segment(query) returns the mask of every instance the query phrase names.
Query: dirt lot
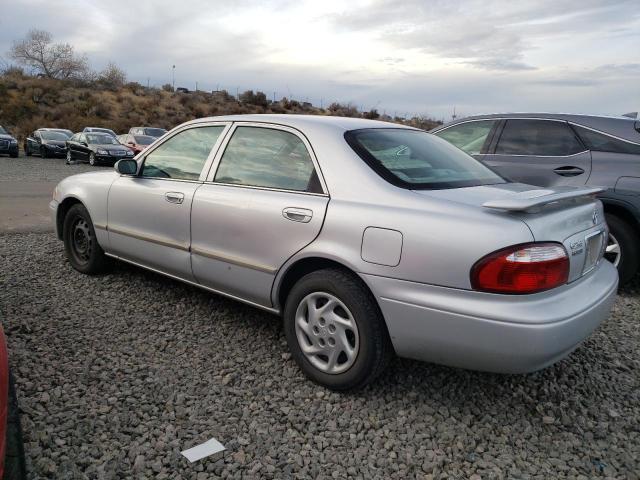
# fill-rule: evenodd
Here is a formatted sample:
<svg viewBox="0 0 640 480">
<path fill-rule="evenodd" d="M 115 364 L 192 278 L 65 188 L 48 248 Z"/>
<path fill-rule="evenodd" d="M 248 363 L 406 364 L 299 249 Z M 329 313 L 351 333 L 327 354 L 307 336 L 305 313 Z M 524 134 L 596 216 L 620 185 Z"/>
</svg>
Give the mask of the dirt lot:
<svg viewBox="0 0 640 480">
<path fill-rule="evenodd" d="M 22 413 L 28 469 L 32 478 L 157 478 L 161 479 L 248 478 L 540 478 L 640 478 L 640 280 L 620 293 L 611 316 L 576 352 L 555 366 L 530 375 L 491 375 L 396 359 L 380 380 L 362 392 L 344 395 L 329 392 L 306 381 L 289 356 L 279 318 L 130 266 L 118 264 L 110 275 L 89 278 L 74 271 L 65 260 L 62 246 L 49 231 L 48 218 L 19 225 L 9 218 L 0 237 L 0 311 L 8 340 Z M 93 168 L 86 166 L 65 167 L 62 160 L 0 158 L 1 219 L 5 222 L 14 200 L 22 202 L 29 218 L 45 211 L 55 181 L 68 174 Z M 227 445 L 226 459 L 189 464 L 178 452 L 213 437 Z"/>
</svg>

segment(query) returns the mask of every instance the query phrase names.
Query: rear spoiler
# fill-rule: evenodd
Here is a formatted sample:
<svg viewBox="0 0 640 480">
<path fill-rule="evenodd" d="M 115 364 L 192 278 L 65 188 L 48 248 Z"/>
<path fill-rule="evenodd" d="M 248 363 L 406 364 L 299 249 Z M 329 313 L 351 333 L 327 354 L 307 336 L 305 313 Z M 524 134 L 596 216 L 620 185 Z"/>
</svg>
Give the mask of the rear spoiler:
<svg viewBox="0 0 640 480">
<path fill-rule="evenodd" d="M 550 204 L 574 200 L 581 197 L 594 196 L 599 193 L 604 192 L 605 188 L 595 187 L 556 187 L 552 189 L 536 189 L 515 193 L 510 197 L 487 201 L 482 205 L 486 208 L 508 211 L 533 212 L 538 211 L 544 206 Z"/>
</svg>

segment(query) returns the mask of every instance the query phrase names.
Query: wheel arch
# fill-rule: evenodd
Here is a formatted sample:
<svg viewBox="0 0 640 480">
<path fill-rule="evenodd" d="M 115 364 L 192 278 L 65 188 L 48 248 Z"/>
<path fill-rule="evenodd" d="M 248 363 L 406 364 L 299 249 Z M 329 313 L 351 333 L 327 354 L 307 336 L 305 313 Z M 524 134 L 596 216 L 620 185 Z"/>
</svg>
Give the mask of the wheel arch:
<svg viewBox="0 0 640 480">
<path fill-rule="evenodd" d="M 637 210 L 631 205 L 625 202 L 613 199 L 602 198 L 602 200 L 605 213 L 613 214 L 631 225 L 635 229 L 636 234 L 640 236 L 640 220 Z"/>
<path fill-rule="evenodd" d="M 56 216 L 56 230 L 59 241 L 63 239 L 63 228 L 64 220 L 68 211 L 72 206 L 76 204 L 80 204 L 86 207 L 81 200 L 74 196 L 68 196 L 61 202 L 57 209 Z"/>
<path fill-rule="evenodd" d="M 292 261 L 281 270 L 277 276 L 272 294 L 273 305 L 281 311 L 283 311 L 288 295 L 296 282 L 304 276 L 315 271 L 327 268 L 337 268 L 345 271 L 358 278 L 371 294 L 378 308 L 382 311 L 373 291 L 363 277 L 352 267 L 347 263 L 335 258 L 315 254 L 298 258 Z"/>
</svg>

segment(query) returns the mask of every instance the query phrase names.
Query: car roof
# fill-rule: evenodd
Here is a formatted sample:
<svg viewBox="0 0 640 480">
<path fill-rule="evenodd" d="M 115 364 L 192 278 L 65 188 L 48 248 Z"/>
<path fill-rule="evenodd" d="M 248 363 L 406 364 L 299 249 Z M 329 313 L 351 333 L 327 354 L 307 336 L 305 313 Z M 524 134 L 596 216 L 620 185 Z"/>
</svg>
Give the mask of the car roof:
<svg viewBox="0 0 640 480">
<path fill-rule="evenodd" d="M 578 125 L 601 131 L 633 142 L 640 142 L 639 132 L 635 129 L 640 127 L 640 121 L 629 117 L 564 113 L 522 112 L 515 113 L 497 113 L 472 116 L 461 118 L 434 129 L 433 132 L 438 131 L 453 125 L 475 120 L 488 119 L 540 119 L 563 120 Z"/>
<path fill-rule="evenodd" d="M 254 122 L 259 123 L 269 123 L 287 126 L 301 130 L 312 129 L 332 129 L 344 132 L 344 131 L 371 128 L 398 128 L 415 129 L 412 127 L 381 121 L 360 118 L 316 115 L 272 114 L 246 114 L 242 115 L 234 115 L 210 117 L 193 120 L 186 124 L 193 124 L 216 121 Z"/>
</svg>

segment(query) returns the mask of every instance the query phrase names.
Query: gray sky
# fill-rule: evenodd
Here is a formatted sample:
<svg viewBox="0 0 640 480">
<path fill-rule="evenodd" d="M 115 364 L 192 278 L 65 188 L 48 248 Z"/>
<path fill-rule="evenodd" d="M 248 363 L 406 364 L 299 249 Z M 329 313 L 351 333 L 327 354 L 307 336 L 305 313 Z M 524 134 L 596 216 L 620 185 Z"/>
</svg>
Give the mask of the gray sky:
<svg viewBox="0 0 640 480">
<path fill-rule="evenodd" d="M 176 86 L 211 90 L 219 86 L 235 94 L 236 88 L 262 90 L 271 98 L 286 96 L 315 103 L 351 102 L 366 109 L 375 107 L 390 114 L 425 114 L 449 120 L 454 105 L 461 115 L 499 111 L 552 111 L 607 114 L 619 114 L 640 109 L 640 7 L 637 0 L 541 0 L 535 1 L 457 0 L 287 0 L 218 2 L 202 0 L 55 0 L 4 0 L 0 20 L 0 55 L 5 57 L 13 41 L 22 38 L 31 27 L 51 31 L 56 41 L 68 42 L 87 55 L 96 70 L 111 60 L 120 65 L 131 80 L 158 85 L 171 82 L 171 65 L 176 64 Z"/>
</svg>

